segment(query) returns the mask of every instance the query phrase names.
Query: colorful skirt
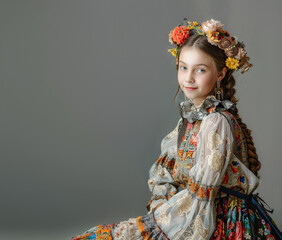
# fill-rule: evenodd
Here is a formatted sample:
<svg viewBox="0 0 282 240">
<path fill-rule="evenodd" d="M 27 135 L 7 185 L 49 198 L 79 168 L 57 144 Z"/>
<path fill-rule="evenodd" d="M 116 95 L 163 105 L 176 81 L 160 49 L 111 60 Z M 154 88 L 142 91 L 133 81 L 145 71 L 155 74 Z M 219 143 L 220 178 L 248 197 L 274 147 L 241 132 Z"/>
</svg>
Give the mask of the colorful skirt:
<svg viewBox="0 0 282 240">
<path fill-rule="evenodd" d="M 268 223 L 265 218 L 257 208 L 248 201 L 228 194 L 227 196 L 215 199 L 216 209 L 216 224 L 214 232 L 210 239 L 215 240 L 229 239 L 242 240 L 246 239 L 259 240 L 265 239 L 272 240 L 280 240 L 280 237 L 275 237 L 273 226 Z M 100 225 L 93 227 L 83 234 L 72 238 L 72 240 L 100 239 L 105 240 L 139 240 L 143 239 L 148 240 L 169 240 L 164 232 L 163 233 L 156 223 L 153 212 L 148 214 L 117 223 Z"/>
<path fill-rule="evenodd" d="M 253 202 L 249 195 L 243 194 L 237 191 L 230 189 L 222 188 L 223 192 L 227 193 L 227 197 L 222 197 L 215 200 L 216 208 L 216 228 L 211 238 L 211 239 L 215 240 L 224 239 L 251 239 L 260 240 L 264 239 L 273 240 L 281 240 L 281 233 L 265 209 L 262 203 L 259 205 L 255 199 Z"/>
</svg>

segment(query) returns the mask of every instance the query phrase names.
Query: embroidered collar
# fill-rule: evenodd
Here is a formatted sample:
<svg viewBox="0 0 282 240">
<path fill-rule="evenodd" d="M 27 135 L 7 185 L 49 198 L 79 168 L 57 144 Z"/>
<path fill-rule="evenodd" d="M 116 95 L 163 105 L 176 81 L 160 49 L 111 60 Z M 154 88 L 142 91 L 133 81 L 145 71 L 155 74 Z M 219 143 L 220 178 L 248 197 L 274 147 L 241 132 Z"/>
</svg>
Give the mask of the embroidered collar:
<svg viewBox="0 0 282 240">
<path fill-rule="evenodd" d="M 182 117 L 187 119 L 189 123 L 193 123 L 197 120 L 202 120 L 204 117 L 213 112 L 224 111 L 229 110 L 233 111 L 235 108 L 235 104 L 231 101 L 227 100 L 223 100 L 223 101 L 219 100 L 213 95 L 209 95 L 202 101 L 200 105 L 196 106 L 193 101 L 194 100 L 188 99 L 180 103 Z"/>
</svg>

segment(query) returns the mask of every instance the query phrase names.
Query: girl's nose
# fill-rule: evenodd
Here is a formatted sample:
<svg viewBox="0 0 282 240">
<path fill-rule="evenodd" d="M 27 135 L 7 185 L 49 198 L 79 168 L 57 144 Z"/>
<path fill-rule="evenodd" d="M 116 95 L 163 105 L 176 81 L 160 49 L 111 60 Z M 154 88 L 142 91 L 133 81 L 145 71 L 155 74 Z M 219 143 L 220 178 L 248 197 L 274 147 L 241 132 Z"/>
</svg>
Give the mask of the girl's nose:
<svg viewBox="0 0 282 240">
<path fill-rule="evenodd" d="M 193 83 L 195 81 L 194 77 L 192 73 L 188 73 L 185 79 L 185 82 L 189 83 Z"/>
</svg>

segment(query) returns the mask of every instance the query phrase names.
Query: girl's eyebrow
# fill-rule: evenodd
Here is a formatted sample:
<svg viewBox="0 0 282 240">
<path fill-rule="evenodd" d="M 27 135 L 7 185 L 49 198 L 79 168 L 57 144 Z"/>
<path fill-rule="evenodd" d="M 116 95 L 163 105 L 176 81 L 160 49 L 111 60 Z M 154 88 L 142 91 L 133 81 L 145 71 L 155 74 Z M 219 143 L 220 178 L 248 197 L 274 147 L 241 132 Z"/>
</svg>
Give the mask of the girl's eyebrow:
<svg viewBox="0 0 282 240">
<path fill-rule="evenodd" d="M 208 65 L 201 63 L 199 64 L 193 65 L 196 66 L 202 65 L 208 67 Z M 181 60 L 178 62 L 182 62 L 183 64 L 187 64 L 183 61 Z"/>
</svg>

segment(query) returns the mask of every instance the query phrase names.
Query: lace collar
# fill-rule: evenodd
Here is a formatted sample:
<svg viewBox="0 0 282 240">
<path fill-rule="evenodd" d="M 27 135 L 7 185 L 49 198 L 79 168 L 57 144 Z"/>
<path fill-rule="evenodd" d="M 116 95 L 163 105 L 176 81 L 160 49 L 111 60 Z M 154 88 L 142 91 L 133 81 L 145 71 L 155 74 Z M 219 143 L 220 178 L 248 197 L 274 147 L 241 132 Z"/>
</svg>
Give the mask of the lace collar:
<svg viewBox="0 0 282 240">
<path fill-rule="evenodd" d="M 213 95 L 209 95 L 202 101 L 200 105 L 196 106 L 193 101 L 192 99 L 188 99 L 180 103 L 181 113 L 182 117 L 187 119 L 189 123 L 193 123 L 197 120 L 202 120 L 204 117 L 213 112 L 224 111 L 228 110 L 232 112 L 235 108 L 235 104 L 231 101 L 227 100 L 223 100 L 223 101 L 219 100 Z"/>
</svg>

